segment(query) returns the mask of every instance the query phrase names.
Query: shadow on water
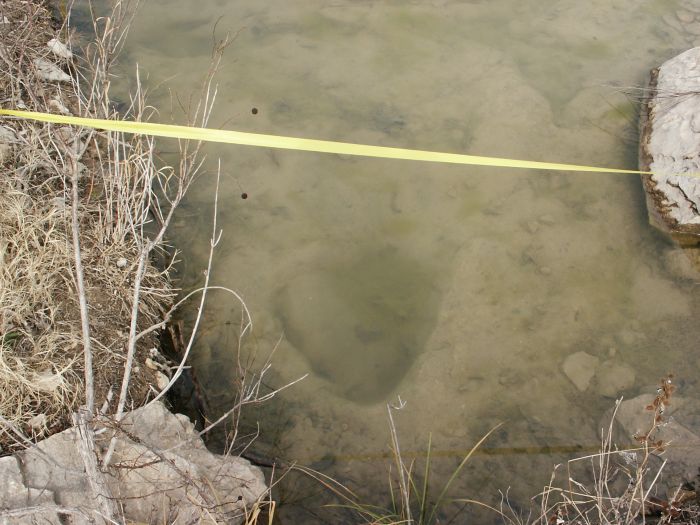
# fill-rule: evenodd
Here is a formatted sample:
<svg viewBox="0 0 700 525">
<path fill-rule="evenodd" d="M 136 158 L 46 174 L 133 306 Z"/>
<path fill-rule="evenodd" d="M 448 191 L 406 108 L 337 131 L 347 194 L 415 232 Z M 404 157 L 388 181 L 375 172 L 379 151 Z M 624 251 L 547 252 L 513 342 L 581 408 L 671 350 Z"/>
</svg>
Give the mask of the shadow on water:
<svg viewBox="0 0 700 525">
<path fill-rule="evenodd" d="M 275 310 L 282 322 L 286 339 L 305 356 L 314 372 L 329 382 L 340 397 L 365 405 L 384 400 L 401 381 L 417 356 L 421 352 L 435 325 L 441 295 L 434 283 L 438 275 L 437 269 L 402 254 L 396 248 L 383 248 L 366 252 L 349 259 L 322 266 L 313 266 L 280 288 L 276 296 Z"/>
</svg>

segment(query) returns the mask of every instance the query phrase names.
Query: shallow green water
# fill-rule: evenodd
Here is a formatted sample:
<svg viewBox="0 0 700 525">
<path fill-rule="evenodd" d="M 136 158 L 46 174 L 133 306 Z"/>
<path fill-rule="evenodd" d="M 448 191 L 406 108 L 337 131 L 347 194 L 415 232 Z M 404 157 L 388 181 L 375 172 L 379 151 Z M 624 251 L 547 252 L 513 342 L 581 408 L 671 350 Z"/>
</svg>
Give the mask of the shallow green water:
<svg viewBox="0 0 700 525">
<path fill-rule="evenodd" d="M 501 488 L 520 506 L 548 480 L 552 464 L 567 457 L 535 452 L 544 447 L 596 446 L 601 418 L 616 396 L 650 392 L 659 375 L 674 369 L 687 396 L 698 395 L 690 354 L 698 337 L 698 297 L 692 282 L 680 280 L 665 263 L 672 249 L 647 226 L 642 192 L 637 177 L 484 169 L 245 148 L 209 146 L 210 167 L 219 156 L 223 167 L 219 220 L 224 236 L 214 262 L 214 282 L 239 291 L 253 314 L 255 327 L 243 350 L 262 358 L 277 348 L 266 384 L 276 388 L 308 372 L 309 378 L 247 415 L 246 428 L 261 424 L 256 450 L 316 466 L 357 488 L 369 501 L 386 492 L 386 465 L 381 456 L 389 450 L 385 404 L 401 396 L 407 405 L 396 417 L 404 450 L 424 451 L 430 432 L 437 454 L 435 480 L 445 480 L 463 452 L 498 421 L 506 423 L 486 445 L 500 453 L 476 458 L 454 492 L 496 502 Z M 194 92 L 208 65 L 213 33 L 237 35 L 223 60 L 213 126 L 343 141 L 583 164 L 635 167 L 635 105 L 620 88 L 645 84 L 648 70 L 693 43 L 693 37 L 671 27 L 682 2 L 522 1 L 222 1 L 148 0 L 134 23 L 122 62 L 124 80 L 137 62 L 153 89 L 151 101 L 168 121 L 171 88 L 184 100 Z M 212 294 L 193 361 L 215 411 L 231 405 L 241 308 L 230 297 Z M 211 230 L 213 178 L 205 175 L 192 190 L 175 223 L 174 241 L 182 250 L 184 287 L 200 284 Z M 287 503 L 278 514 L 292 522 L 311 522 L 322 498 L 297 480 L 280 489 Z M 598 358 L 599 367 L 586 389 L 580 391 L 562 371 L 566 357 L 582 350 Z M 603 369 L 621 366 L 634 378 L 619 385 L 607 384 Z"/>
</svg>

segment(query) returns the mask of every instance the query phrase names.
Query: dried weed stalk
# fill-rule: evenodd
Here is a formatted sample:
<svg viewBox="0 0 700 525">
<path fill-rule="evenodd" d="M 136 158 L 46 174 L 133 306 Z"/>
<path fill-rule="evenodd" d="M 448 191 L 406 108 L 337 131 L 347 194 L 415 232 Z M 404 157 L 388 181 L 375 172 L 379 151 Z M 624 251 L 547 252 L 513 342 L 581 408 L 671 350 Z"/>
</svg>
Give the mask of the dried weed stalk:
<svg viewBox="0 0 700 525">
<path fill-rule="evenodd" d="M 238 349 L 253 326 L 246 304 L 235 291 L 210 285 L 211 261 L 221 235 L 216 223 L 217 197 L 205 285 L 175 304 L 168 274 L 171 264 L 160 270 L 153 263 L 154 255 L 167 256 L 162 246 L 174 212 L 202 168 L 201 143 L 180 140 L 177 166 L 162 166 L 152 138 L 17 120 L 5 120 L 0 127 L 0 161 L 6 168 L 0 188 L 0 455 L 21 449 L 74 423 L 78 430 L 78 446 L 99 510 L 91 517 L 106 522 L 124 521 L 105 481 L 117 437 L 134 441 L 120 424 L 126 410 L 161 398 L 180 376 L 193 346 L 208 290 L 224 290 L 240 301 L 244 314 Z M 71 53 L 70 8 L 63 27 L 53 28 L 48 10 L 30 1 L 8 0 L 0 4 L 0 35 L 0 103 L 6 107 L 58 112 L 96 118 L 146 120 L 153 114 L 137 74 L 136 87 L 124 112 L 118 113 L 110 97 L 110 68 L 124 42 L 138 1 L 116 0 L 110 17 L 93 16 L 94 39 L 80 52 Z M 178 308 L 196 293 L 201 294 L 195 324 L 180 362 L 168 377 L 148 367 L 148 358 L 158 345 L 157 336 Z M 182 483 L 200 496 L 202 520 L 221 523 L 242 516 L 247 524 L 274 515 L 274 503 L 263 499 L 233 516 L 224 513 L 226 495 L 217 494 L 212 484 L 179 471 Z M 266 401 L 282 389 L 262 394 L 263 377 L 270 367 L 269 359 L 256 374 L 239 361 L 239 396 L 231 409 L 201 432 L 205 433 L 228 418 L 233 420 L 235 430 L 243 406 Z M 217 93 L 212 79 L 229 39 L 216 43 L 211 65 L 196 105 L 186 108 L 188 124 L 206 127 Z M 112 428 L 106 454 L 99 454 L 95 445 L 97 433 Z M 57 56 L 46 43 L 58 37 L 69 45 Z M 155 460 L 167 462 L 166 451 L 152 450 Z M 34 513 L 33 508 L 10 513 Z"/>
<path fill-rule="evenodd" d="M 80 405 L 88 407 L 84 415 L 90 420 L 98 407 L 120 419 L 125 410 L 143 404 L 153 393 L 158 376 L 145 364 L 151 350 L 159 345 L 157 337 L 175 294 L 169 283 L 169 266 L 161 270 L 153 264 L 154 255 L 161 250 L 173 212 L 202 167 L 201 145 L 181 141 L 179 163 L 173 167 L 159 165 L 153 138 L 9 119 L 0 126 L 0 160 L 6 168 L 0 183 L 0 403 L 0 415 L 8 425 L 0 425 L 0 454 L 26 447 L 26 441 L 39 439 L 66 428 Z M 10 22 L 0 25 L 0 102 L 6 107 L 67 113 L 88 117 L 146 120 L 154 113 L 137 78 L 136 89 L 122 115 L 110 98 L 110 69 L 126 37 L 135 2 L 116 1 L 110 17 L 94 17 L 94 36 L 82 52 L 71 53 L 70 11 L 64 27 L 53 29 L 49 11 L 33 2 L 9 0 L 0 5 L 0 18 Z M 201 102 L 191 110 L 188 123 L 206 126 L 216 94 L 211 81 L 226 43 L 217 45 L 211 70 L 203 88 Z M 67 43 L 67 54 L 57 57 L 46 43 L 55 37 Z M 118 394 L 116 406 L 111 406 L 113 392 Z"/>
<path fill-rule="evenodd" d="M 667 444 L 657 437 L 658 430 L 665 424 L 664 411 L 670 405 L 675 388 L 671 373 L 660 380 L 655 399 L 645 408 L 651 415 L 647 431 L 633 437 L 641 444 L 639 448 L 619 450 L 613 445 L 613 424 L 621 400 L 617 402 L 607 431 L 603 436 L 599 453 L 570 460 L 567 464 L 565 488 L 556 485 L 556 469 L 549 484 L 540 495 L 541 501 L 541 514 L 534 523 L 538 525 L 596 525 L 675 524 L 691 525 L 700 523 L 700 511 L 696 489 L 685 483 L 668 498 L 659 497 L 653 493 L 666 465 L 666 460 L 662 460 L 659 466 L 652 466 L 651 458 L 655 455 L 662 454 Z M 580 481 L 575 478 L 575 467 L 587 465 L 584 474 L 590 481 Z"/>
</svg>

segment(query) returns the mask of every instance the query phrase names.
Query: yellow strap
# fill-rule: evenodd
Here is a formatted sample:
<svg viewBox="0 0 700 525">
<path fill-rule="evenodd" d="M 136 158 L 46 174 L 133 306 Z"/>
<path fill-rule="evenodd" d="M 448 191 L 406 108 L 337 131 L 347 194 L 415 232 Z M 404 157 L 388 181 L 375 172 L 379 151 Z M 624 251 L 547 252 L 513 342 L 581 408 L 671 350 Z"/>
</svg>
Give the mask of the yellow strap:
<svg viewBox="0 0 700 525">
<path fill-rule="evenodd" d="M 446 163 L 497 167 L 624 174 L 653 174 L 649 172 L 567 164 L 530 161 L 511 159 L 386 147 L 280 136 L 224 130 L 142 122 L 95 119 L 27 111 L 0 109 L 0 115 L 12 116 L 52 123 L 72 125 L 119 132 L 174 138 L 283 149 L 372 157 Z"/>
</svg>

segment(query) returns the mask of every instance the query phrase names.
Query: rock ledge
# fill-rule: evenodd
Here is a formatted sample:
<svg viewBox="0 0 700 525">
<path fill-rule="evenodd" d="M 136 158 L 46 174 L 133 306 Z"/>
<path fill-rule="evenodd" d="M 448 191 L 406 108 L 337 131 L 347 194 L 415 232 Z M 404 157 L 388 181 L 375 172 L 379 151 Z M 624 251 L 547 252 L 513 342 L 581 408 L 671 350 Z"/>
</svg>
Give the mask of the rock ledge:
<svg viewBox="0 0 700 525">
<path fill-rule="evenodd" d="M 216 455 L 209 452 L 186 416 L 172 414 L 160 403 L 153 403 L 127 414 L 121 425 L 122 431 L 117 432 L 117 446 L 106 479 L 110 492 L 115 499 L 125 522 L 148 523 L 241 523 L 246 512 L 251 510 L 268 491 L 262 471 L 241 457 Z M 32 448 L 0 460 L 0 525 L 42 522 L 54 524 L 101 522 L 98 502 L 94 500 L 77 445 L 77 432 L 74 427 L 42 441 Z M 113 433 L 105 432 L 97 441 L 98 452 L 104 452 Z"/>
<path fill-rule="evenodd" d="M 684 246 L 692 246 L 700 243 L 700 47 L 695 47 L 669 60 L 656 69 L 652 70 L 648 96 L 642 107 L 640 125 L 639 165 L 641 171 L 653 171 L 655 175 L 641 175 L 646 194 L 650 223 Z"/>
</svg>

